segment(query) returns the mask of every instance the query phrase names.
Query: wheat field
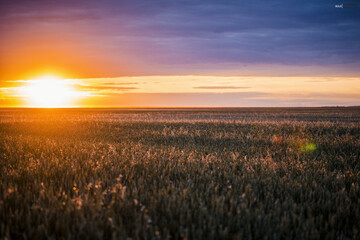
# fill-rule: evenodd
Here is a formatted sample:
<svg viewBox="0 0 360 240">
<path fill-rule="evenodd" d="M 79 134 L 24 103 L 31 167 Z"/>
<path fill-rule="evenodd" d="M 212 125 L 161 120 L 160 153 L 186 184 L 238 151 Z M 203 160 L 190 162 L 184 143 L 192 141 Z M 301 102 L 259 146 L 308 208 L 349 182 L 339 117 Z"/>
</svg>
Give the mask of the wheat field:
<svg viewBox="0 0 360 240">
<path fill-rule="evenodd" d="M 340 108 L 239 108 L 159 109 L 0 109 L 0 239 L 360 239 L 360 108 Z"/>
</svg>

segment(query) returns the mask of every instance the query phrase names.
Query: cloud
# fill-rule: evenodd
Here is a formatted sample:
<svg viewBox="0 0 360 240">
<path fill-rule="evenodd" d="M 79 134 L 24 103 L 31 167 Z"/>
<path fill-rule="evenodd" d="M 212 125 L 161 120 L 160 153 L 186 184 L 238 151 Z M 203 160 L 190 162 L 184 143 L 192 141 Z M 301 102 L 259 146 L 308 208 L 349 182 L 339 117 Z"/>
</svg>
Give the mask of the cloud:
<svg viewBox="0 0 360 240">
<path fill-rule="evenodd" d="M 134 82 L 106 82 L 104 83 L 100 83 L 103 85 L 135 85 L 140 83 Z"/>
<path fill-rule="evenodd" d="M 25 85 L 23 84 L 28 82 L 24 80 L 20 80 L 12 81 L 10 80 L 6 81 L 8 80 L 2 81 L 0 79 L 0 88 L 8 88 L 19 87 Z"/>
<path fill-rule="evenodd" d="M 193 89 L 248 89 L 251 87 L 245 87 L 229 86 L 196 86 L 198 87 L 193 87 Z"/>
<path fill-rule="evenodd" d="M 136 87 L 132 87 L 114 86 L 95 86 L 97 85 L 92 86 L 78 85 L 77 88 L 81 90 L 101 91 L 104 90 L 121 91 L 125 91 L 139 89 Z"/>
<path fill-rule="evenodd" d="M 91 41 L 95 36 L 90 34 L 102 34 L 95 38 L 105 43 L 112 44 L 113 54 L 118 55 L 122 49 L 118 46 L 134 44 L 141 54 L 136 57 L 149 61 L 155 61 L 165 65 L 170 64 L 212 62 L 274 63 L 302 65 L 351 63 L 360 59 L 360 19 L 359 9 L 337 9 L 333 6 L 339 2 L 333 0 L 321 1 L 306 0 L 301 2 L 289 0 L 265 1 L 261 0 L 245 1 L 219 1 L 211 0 L 205 1 L 195 0 L 163 1 L 159 0 L 151 1 L 139 0 L 101 1 L 90 0 L 86 1 L 58 1 L 54 2 L 34 1 L 15 1 L 16 3 L 3 3 L 3 10 L 2 24 L 31 23 L 44 21 L 66 26 L 72 24 Z M 87 22 L 88 28 L 83 28 L 82 20 Z"/>
</svg>

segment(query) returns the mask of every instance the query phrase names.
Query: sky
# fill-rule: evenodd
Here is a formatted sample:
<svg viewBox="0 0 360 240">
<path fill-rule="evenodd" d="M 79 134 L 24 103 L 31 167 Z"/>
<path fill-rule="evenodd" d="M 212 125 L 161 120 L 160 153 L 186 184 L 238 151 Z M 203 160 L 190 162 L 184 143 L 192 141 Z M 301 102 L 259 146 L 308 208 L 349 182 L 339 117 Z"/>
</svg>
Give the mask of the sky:
<svg viewBox="0 0 360 240">
<path fill-rule="evenodd" d="M 359 6 L 351 9 L 334 7 L 343 3 L 339 0 L 306 0 L 302 1 L 288 0 L 216 0 L 56 0 L 0 1 L 0 106 L 31 106 L 27 92 L 34 90 L 32 86 L 40 77 L 51 75 L 62 79 L 62 84 L 74 92 L 70 106 L 97 107 L 120 107 L 124 106 L 155 107 L 208 107 L 301 106 L 360 105 L 360 0 L 352 0 Z"/>
</svg>

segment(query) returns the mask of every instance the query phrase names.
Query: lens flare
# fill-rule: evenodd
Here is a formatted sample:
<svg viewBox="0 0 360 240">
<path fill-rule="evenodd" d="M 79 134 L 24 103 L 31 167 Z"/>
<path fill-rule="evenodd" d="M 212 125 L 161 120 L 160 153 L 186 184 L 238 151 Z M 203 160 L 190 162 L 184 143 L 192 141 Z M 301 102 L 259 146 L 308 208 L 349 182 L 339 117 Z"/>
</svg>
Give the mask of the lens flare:
<svg viewBox="0 0 360 240">
<path fill-rule="evenodd" d="M 302 146 L 302 150 L 305 152 L 312 152 L 316 150 L 317 148 L 315 143 L 309 142 L 311 143 L 308 143 Z"/>
</svg>

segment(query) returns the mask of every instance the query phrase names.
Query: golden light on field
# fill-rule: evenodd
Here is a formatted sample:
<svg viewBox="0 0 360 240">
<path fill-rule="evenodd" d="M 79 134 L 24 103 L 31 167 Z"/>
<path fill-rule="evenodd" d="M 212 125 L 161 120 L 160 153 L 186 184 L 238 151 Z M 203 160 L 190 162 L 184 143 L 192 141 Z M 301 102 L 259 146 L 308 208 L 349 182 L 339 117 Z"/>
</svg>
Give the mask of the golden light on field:
<svg viewBox="0 0 360 240">
<path fill-rule="evenodd" d="M 49 108 L 72 107 L 77 96 L 79 96 L 79 92 L 78 92 L 73 88 L 71 83 L 56 76 L 47 75 L 36 79 L 27 81 L 27 85 L 21 88 L 22 93 L 25 97 L 29 107 Z"/>
</svg>

